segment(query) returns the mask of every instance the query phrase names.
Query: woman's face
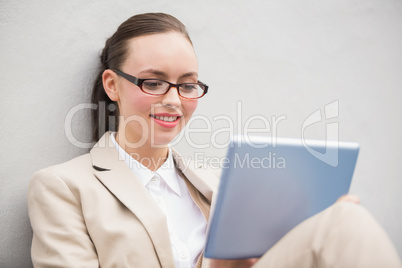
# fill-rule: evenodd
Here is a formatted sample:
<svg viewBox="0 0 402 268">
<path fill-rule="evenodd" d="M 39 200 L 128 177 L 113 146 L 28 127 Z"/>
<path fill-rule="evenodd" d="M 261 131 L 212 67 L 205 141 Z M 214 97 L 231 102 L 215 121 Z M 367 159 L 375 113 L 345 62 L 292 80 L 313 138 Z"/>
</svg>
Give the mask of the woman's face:
<svg viewBox="0 0 402 268">
<path fill-rule="evenodd" d="M 137 86 L 122 77 L 117 77 L 118 81 L 117 85 L 119 111 L 121 116 L 124 116 L 124 122 L 120 121 L 119 133 L 123 129 L 126 140 L 138 146 L 145 144 L 154 145 L 165 145 L 172 141 L 184 127 L 191 117 L 197 106 L 198 100 L 183 99 L 179 96 L 176 88 L 171 88 L 164 96 L 154 96 L 146 94 Z M 198 62 L 192 45 L 184 35 L 174 32 L 160 34 L 148 35 L 132 39 L 128 44 L 128 53 L 127 57 L 120 70 L 138 78 L 146 79 L 150 78 L 164 80 L 175 84 L 198 82 Z"/>
</svg>

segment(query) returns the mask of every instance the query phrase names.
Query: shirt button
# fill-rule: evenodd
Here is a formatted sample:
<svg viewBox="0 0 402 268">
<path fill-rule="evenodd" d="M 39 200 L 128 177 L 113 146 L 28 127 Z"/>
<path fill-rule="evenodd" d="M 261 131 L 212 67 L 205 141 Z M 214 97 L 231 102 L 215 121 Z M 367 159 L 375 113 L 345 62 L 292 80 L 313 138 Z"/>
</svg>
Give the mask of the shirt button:
<svg viewBox="0 0 402 268">
<path fill-rule="evenodd" d="M 155 183 L 158 182 L 158 178 L 154 177 L 151 179 L 151 182 Z"/>
<path fill-rule="evenodd" d="M 180 254 L 180 258 L 183 259 L 187 258 L 187 253 L 185 251 L 181 251 Z"/>
</svg>

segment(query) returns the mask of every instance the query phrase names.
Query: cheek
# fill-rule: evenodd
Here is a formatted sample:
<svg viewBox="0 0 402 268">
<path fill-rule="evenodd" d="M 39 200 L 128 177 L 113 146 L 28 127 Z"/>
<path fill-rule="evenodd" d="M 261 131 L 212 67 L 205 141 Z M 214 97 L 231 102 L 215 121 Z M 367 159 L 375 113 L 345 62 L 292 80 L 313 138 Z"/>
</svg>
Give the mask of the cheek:
<svg viewBox="0 0 402 268">
<path fill-rule="evenodd" d="M 123 100 L 122 98 L 122 104 L 124 112 L 125 110 L 125 115 L 128 116 L 137 114 L 138 115 L 145 114 L 149 114 L 150 107 L 153 101 L 150 96 L 148 96 L 144 94 L 140 94 L 130 93 L 132 94 L 127 94 Z"/>
<path fill-rule="evenodd" d="M 186 118 L 189 119 L 192 115 L 196 109 L 198 104 L 198 100 L 188 100 L 184 103 L 182 103 L 182 105 L 185 111 Z"/>
<path fill-rule="evenodd" d="M 147 98 L 143 98 L 141 95 L 141 97 L 135 98 L 132 103 L 132 108 L 135 112 L 140 114 L 144 113 L 149 114 L 151 103 Z"/>
</svg>

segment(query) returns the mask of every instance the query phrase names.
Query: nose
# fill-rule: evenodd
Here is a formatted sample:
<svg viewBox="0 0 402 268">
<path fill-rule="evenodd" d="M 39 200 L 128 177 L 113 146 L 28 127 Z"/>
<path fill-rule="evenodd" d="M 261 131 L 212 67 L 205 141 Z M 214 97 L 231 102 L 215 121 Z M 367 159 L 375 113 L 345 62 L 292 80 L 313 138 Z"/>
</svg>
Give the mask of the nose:
<svg viewBox="0 0 402 268">
<path fill-rule="evenodd" d="M 171 87 L 167 93 L 163 96 L 162 103 L 164 106 L 179 107 L 181 104 L 181 100 L 178 94 L 178 89 L 175 87 Z"/>
</svg>

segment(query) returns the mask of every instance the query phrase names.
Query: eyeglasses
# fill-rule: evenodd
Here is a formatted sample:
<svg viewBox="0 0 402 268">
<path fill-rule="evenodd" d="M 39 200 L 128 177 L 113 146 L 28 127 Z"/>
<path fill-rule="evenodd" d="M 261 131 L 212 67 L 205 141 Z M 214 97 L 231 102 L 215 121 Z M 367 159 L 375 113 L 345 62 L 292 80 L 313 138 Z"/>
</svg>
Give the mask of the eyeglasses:
<svg viewBox="0 0 402 268">
<path fill-rule="evenodd" d="M 119 70 L 113 70 L 115 73 L 131 82 L 136 85 L 145 93 L 151 95 L 159 96 L 164 95 L 169 91 L 171 87 L 175 87 L 178 91 L 178 95 L 186 99 L 196 99 L 200 98 L 206 94 L 208 90 L 208 86 L 205 84 L 199 81 L 196 83 L 186 83 L 174 84 L 163 80 L 155 79 L 141 79 L 125 73 Z"/>
</svg>

